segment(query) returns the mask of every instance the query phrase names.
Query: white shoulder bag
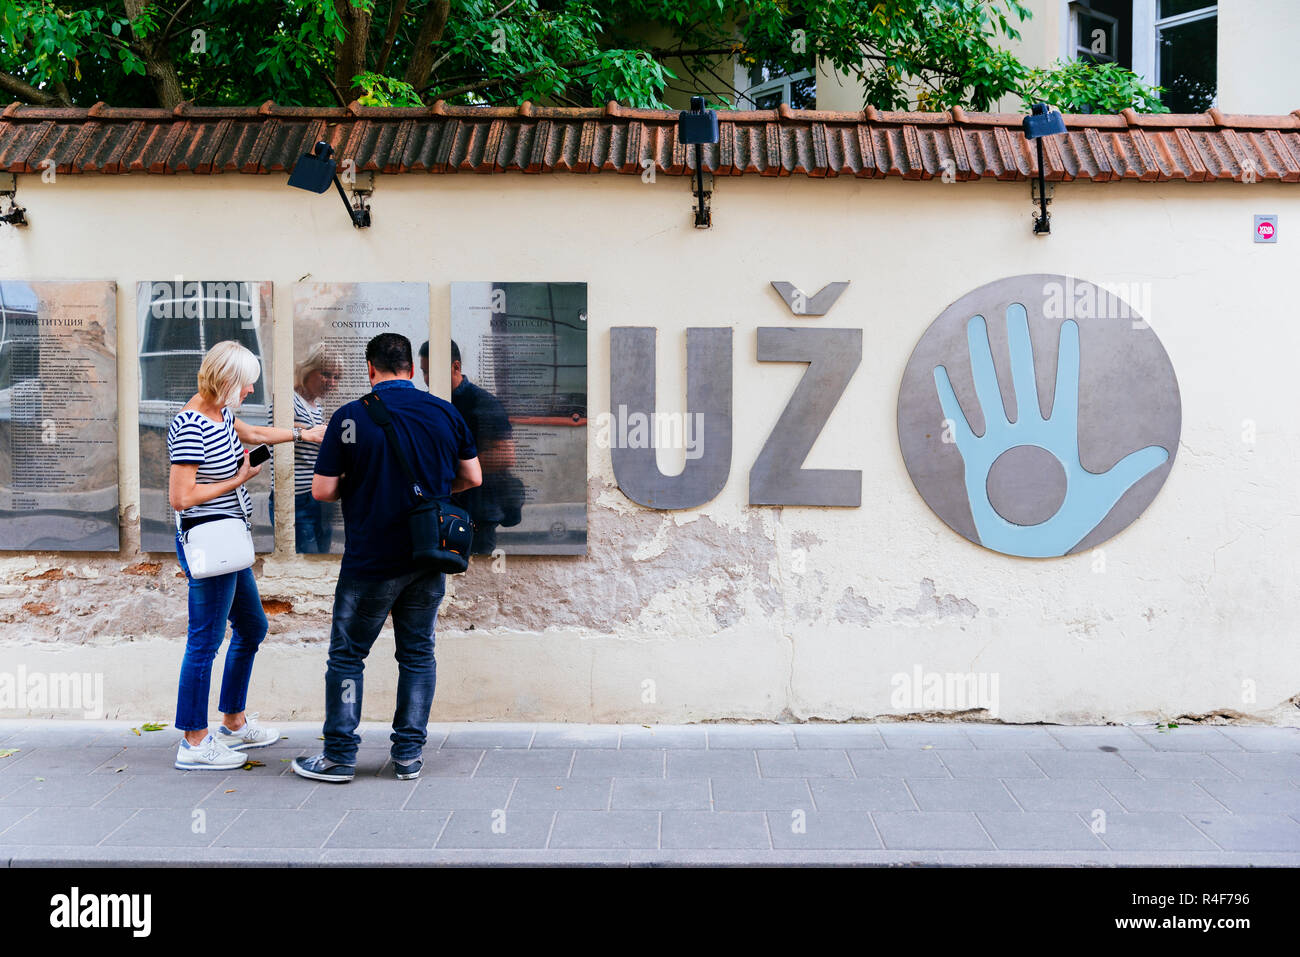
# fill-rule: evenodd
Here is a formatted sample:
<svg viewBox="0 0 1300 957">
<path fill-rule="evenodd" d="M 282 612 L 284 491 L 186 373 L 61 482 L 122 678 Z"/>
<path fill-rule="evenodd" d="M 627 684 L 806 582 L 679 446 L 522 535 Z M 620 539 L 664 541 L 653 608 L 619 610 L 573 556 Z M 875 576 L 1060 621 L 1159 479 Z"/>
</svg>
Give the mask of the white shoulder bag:
<svg viewBox="0 0 1300 957">
<path fill-rule="evenodd" d="M 218 518 L 195 525 L 181 534 L 183 553 L 192 578 L 205 579 L 238 571 L 251 567 L 256 559 L 249 518 L 232 518 Z"/>
</svg>

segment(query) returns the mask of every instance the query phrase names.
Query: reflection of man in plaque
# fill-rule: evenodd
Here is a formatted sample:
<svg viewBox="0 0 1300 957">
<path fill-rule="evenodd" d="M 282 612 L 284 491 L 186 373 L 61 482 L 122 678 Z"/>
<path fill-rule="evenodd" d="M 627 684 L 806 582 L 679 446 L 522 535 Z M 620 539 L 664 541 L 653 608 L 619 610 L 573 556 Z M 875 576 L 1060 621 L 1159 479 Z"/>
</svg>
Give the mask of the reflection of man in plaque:
<svg viewBox="0 0 1300 957">
<path fill-rule="evenodd" d="M 296 551 L 300 553 L 328 553 L 331 545 L 332 523 L 326 513 L 326 505 L 312 498 L 311 487 L 319 446 L 306 443 L 295 443 L 294 463 Z M 333 391 L 341 375 L 341 369 L 337 360 L 329 354 L 324 343 L 318 343 L 295 368 L 293 406 L 294 426 L 306 430 L 323 424 L 322 398 Z"/>
<path fill-rule="evenodd" d="M 478 450 L 483 476 L 482 485 L 452 496 L 452 501 L 469 512 L 474 524 L 473 554 L 491 554 L 496 546 L 496 533 L 499 525 L 510 527 L 519 524 L 522 504 L 522 484 L 509 471 L 516 464 L 513 432 L 506 410 L 496 396 L 471 381 L 463 374 L 460 350 L 456 342 L 451 341 L 451 367 L 452 403 L 468 425 Z M 425 381 L 429 384 L 429 351 L 427 342 L 420 347 L 420 362 Z"/>
</svg>

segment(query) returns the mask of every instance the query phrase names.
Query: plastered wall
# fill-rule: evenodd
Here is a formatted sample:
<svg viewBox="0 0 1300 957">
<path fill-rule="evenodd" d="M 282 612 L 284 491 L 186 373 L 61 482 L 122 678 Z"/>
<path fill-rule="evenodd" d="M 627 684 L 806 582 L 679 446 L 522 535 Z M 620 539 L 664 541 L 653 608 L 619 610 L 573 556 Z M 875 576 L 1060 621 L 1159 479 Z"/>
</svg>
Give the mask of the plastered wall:
<svg viewBox="0 0 1300 957">
<path fill-rule="evenodd" d="M 275 407 L 289 408 L 292 283 L 299 281 L 420 280 L 431 284 L 435 368 L 445 366 L 451 280 L 579 280 L 589 283 L 591 416 L 608 409 L 609 327 L 651 324 L 659 329 L 658 395 L 664 412 L 683 408 L 686 327 L 727 326 L 734 330 L 735 442 L 730 479 L 717 499 L 692 511 L 661 513 L 635 506 L 617 490 L 598 428 L 589 429 L 589 554 L 584 558 L 486 558 L 452 583 L 439 620 L 436 719 L 619 721 L 860 718 L 957 711 L 970 718 L 1074 723 L 1220 714 L 1233 719 L 1297 724 L 1300 429 L 1294 411 L 1300 192 L 1274 184 L 1058 184 L 1050 238 L 1032 235 L 1028 184 L 726 178 L 716 186 L 713 230 L 692 229 L 687 181 L 675 177 L 466 175 L 378 177 L 372 229 L 355 231 L 335 198 L 286 189 L 283 176 L 62 176 L 53 184 L 20 178 L 30 229 L 0 229 L 0 275 L 7 279 L 110 278 L 118 283 L 122 551 L 118 555 L 4 553 L 0 558 L 0 670 L 102 673 L 106 715 L 171 722 L 186 621 L 186 586 L 173 555 L 138 552 L 135 282 L 146 278 L 255 279 L 275 282 Z M 1010 559 L 965 542 L 934 516 L 913 489 L 898 450 L 894 413 L 900 376 L 916 339 L 945 306 L 973 288 L 1007 275 L 1066 272 L 1102 283 L 1145 283 L 1150 321 L 1171 357 L 1183 398 L 1182 443 L 1169 481 L 1144 516 L 1097 553 L 1052 560 Z M 805 465 L 862 469 L 861 509 L 748 507 L 748 471 L 804 367 L 755 361 L 756 328 L 797 324 L 864 329 L 864 359 Z M 323 714 L 323 673 L 336 559 L 292 554 L 289 447 L 277 448 L 278 549 L 255 566 L 272 627 L 255 669 L 250 706 L 268 717 L 310 719 Z M 930 706 L 897 681 L 896 675 L 975 674 L 996 680 L 997 710 Z M 834 279 L 852 284 L 826 318 L 795 318 L 768 283 L 787 279 L 811 293 Z M 367 671 L 365 714 L 391 717 L 396 670 L 383 637 Z M 1280 243 L 1252 243 L 1252 214 L 1280 214 Z M 665 470 L 681 466 L 682 451 L 660 453 Z"/>
</svg>

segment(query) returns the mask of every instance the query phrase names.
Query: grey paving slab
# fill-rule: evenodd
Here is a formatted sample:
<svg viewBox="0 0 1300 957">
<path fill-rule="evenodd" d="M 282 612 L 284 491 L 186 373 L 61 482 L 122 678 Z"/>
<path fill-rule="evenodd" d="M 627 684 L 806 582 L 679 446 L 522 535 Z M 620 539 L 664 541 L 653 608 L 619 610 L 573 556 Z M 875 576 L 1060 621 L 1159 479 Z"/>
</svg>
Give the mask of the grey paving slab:
<svg viewBox="0 0 1300 957">
<path fill-rule="evenodd" d="M 1150 811 L 1180 812 L 1185 811 L 1220 812 L 1225 810 L 1224 806 L 1196 782 L 1179 780 L 1145 780 L 1141 781 L 1110 781 L 1105 787 L 1126 810 L 1131 812 Z"/>
<path fill-rule="evenodd" d="M 128 729 L 93 735 L 87 742 L 88 746 L 108 747 L 112 746 L 153 751 L 176 750 L 183 735 L 171 727 L 159 731 L 143 732 L 137 735 Z"/>
<path fill-rule="evenodd" d="M 1098 835 L 1109 848 L 1119 850 L 1188 851 L 1216 849 L 1216 845 L 1180 814 L 1165 812 L 1140 812 L 1121 814 L 1108 814 L 1104 820 L 1105 830 Z"/>
<path fill-rule="evenodd" d="M 210 774 L 215 786 L 203 800 L 200 806 L 209 808 L 224 807 L 288 810 L 300 808 L 311 796 L 317 787 L 349 787 L 349 784 L 320 783 L 299 777 L 257 776 L 238 772 L 223 778 L 219 772 L 186 772 L 191 775 Z"/>
<path fill-rule="evenodd" d="M 612 790 L 612 779 L 520 778 L 509 798 L 508 810 L 603 810 L 608 809 Z"/>
<path fill-rule="evenodd" d="M 0 799 L 0 805 L 10 806 L 91 807 L 123 783 L 123 779 L 115 779 L 85 775 L 70 775 L 65 773 L 38 778 L 34 776 L 15 788 Z"/>
<path fill-rule="evenodd" d="M 1237 727 L 1225 726 L 1217 729 L 1221 733 L 1233 741 L 1242 749 L 1248 751 L 1277 751 L 1295 753 L 1300 753 L 1300 728 L 1246 727 Z"/>
<path fill-rule="evenodd" d="M 1096 808 L 1109 813 L 1122 813 L 1124 809 L 1106 787 L 1095 781 L 1067 779 L 1009 779 L 1003 782 L 1018 804 L 1026 811 L 1067 811 L 1080 813 L 1088 818 Z"/>
<path fill-rule="evenodd" d="M 711 808 L 710 797 L 710 782 L 705 779 L 673 779 L 628 778 L 614 780 L 610 807 L 617 810 L 707 810 Z"/>
<path fill-rule="evenodd" d="M 149 775 L 131 776 L 112 782 L 115 786 L 95 804 L 99 807 L 153 808 L 160 809 L 190 809 L 196 807 L 226 779 L 223 775 L 216 773 L 205 778 L 198 775 L 177 772 L 172 776 Z"/>
<path fill-rule="evenodd" d="M 436 751 L 428 751 L 424 753 L 421 777 L 466 777 L 471 776 L 485 756 L 484 750 L 467 749 L 444 749 Z"/>
<path fill-rule="evenodd" d="M 52 845 L 85 846 L 98 844 L 136 813 L 133 809 L 110 808 L 62 807 L 45 806 L 38 808 L 0 833 L 0 845 Z"/>
<path fill-rule="evenodd" d="M 659 847 L 659 813 L 655 811 L 620 810 L 604 811 L 560 810 L 556 814 L 549 846 L 553 848 L 591 848 L 595 849 L 654 848 Z"/>
<path fill-rule="evenodd" d="M 888 723 L 877 726 L 887 748 L 905 750 L 944 749 L 966 750 L 975 747 L 961 724 L 906 723 Z"/>
<path fill-rule="evenodd" d="M 1241 745 L 1215 727 L 1202 727 L 1182 725 L 1166 731 L 1160 731 L 1152 727 L 1142 727 L 1134 728 L 1134 733 L 1156 751 L 1185 751 L 1194 752 L 1227 751 L 1233 752 L 1241 750 Z"/>
<path fill-rule="evenodd" d="M 206 809 L 170 806 L 142 808 L 104 839 L 104 846 L 148 846 L 206 848 L 239 817 L 242 811 L 235 809 Z"/>
<path fill-rule="evenodd" d="M 533 749 L 550 748 L 559 748 L 571 750 L 575 748 L 602 748 L 617 749 L 622 735 L 620 725 L 582 725 L 576 726 L 554 725 L 539 725 L 531 743 Z"/>
<path fill-rule="evenodd" d="M 320 848 L 337 828 L 346 812 L 338 810 L 275 810 L 258 808 L 246 810 L 227 828 L 216 837 L 213 847 L 274 848 Z"/>
<path fill-rule="evenodd" d="M 1200 754 L 1173 752 L 1155 752 L 1151 753 L 1126 753 L 1123 758 L 1146 779 L 1193 780 L 1208 780 L 1212 779 L 1233 780 L 1236 776 L 1209 754 Z M 1297 770 L 1300 771 L 1300 759 L 1297 759 Z"/>
<path fill-rule="evenodd" d="M 773 847 L 779 849 L 882 849 L 883 844 L 870 815 L 866 812 L 836 811 L 806 813 L 769 811 L 767 816 Z"/>
<path fill-rule="evenodd" d="M 301 805 L 303 810 L 399 810 L 408 802 L 418 787 L 419 781 L 402 781 L 392 778 L 373 776 L 358 776 L 350 783 L 338 785 L 322 782 L 320 786 L 315 788 Z"/>
<path fill-rule="evenodd" d="M 1077 727 L 1052 726 L 1047 733 L 1065 749 L 1083 751 L 1096 751 L 1104 748 L 1147 751 L 1152 748 L 1130 728 L 1117 726 Z"/>
<path fill-rule="evenodd" d="M 756 752 L 761 775 L 766 778 L 854 778 L 854 770 L 845 751 L 833 749 L 801 750 L 760 750 Z"/>
<path fill-rule="evenodd" d="M 1219 763 L 1243 780 L 1300 780 L 1300 754 L 1287 753 L 1215 752 L 1212 756 L 1214 761 Z"/>
<path fill-rule="evenodd" d="M 911 812 L 898 812 L 881 811 L 870 814 L 886 848 L 898 850 L 939 849 L 957 850 L 966 849 L 993 849 L 994 845 L 975 815 L 969 811 Z"/>
<path fill-rule="evenodd" d="M 107 761 L 120 758 L 124 749 L 117 747 L 62 747 L 49 745 L 30 749 L 23 762 L 26 772 L 36 775 L 53 775 L 57 773 L 88 773 Z"/>
<path fill-rule="evenodd" d="M 1300 824 L 1287 814 L 1206 814 L 1192 813 L 1187 816 L 1195 826 L 1221 847 L 1233 851 L 1300 851 Z"/>
<path fill-rule="evenodd" d="M 777 810 L 802 809 L 805 813 L 813 811 L 815 807 L 807 780 L 799 778 L 777 779 L 750 779 L 718 778 L 711 782 L 714 809 L 720 811 Z"/>
<path fill-rule="evenodd" d="M 537 811 L 471 810 L 459 809 L 453 812 L 438 841 L 437 848 L 503 849 L 508 848 L 543 848 L 547 845 L 555 811 Z"/>
<path fill-rule="evenodd" d="M 626 749 L 653 749 L 676 748 L 703 749 L 707 748 L 707 731 L 705 726 L 622 726 L 619 748 Z"/>
<path fill-rule="evenodd" d="M 857 724 L 809 724 L 795 726 L 793 730 L 798 748 L 803 749 L 822 748 L 845 749 L 880 749 L 885 747 L 884 741 L 875 725 Z"/>
<path fill-rule="evenodd" d="M 0 807 L 0 834 L 4 831 L 32 812 L 35 808 L 17 807 Z"/>
<path fill-rule="evenodd" d="M 906 777 L 911 778 L 927 776 L 950 778 L 950 773 L 934 751 L 898 751 L 894 750 L 876 751 L 853 751 L 846 752 L 857 776 L 862 778 L 879 777 Z"/>
<path fill-rule="evenodd" d="M 491 748 L 528 748 L 535 732 L 530 728 L 504 729 L 489 726 L 478 728 L 457 727 L 450 731 L 442 745 L 442 749 L 454 749 L 465 748 L 481 750 Z"/>
<path fill-rule="evenodd" d="M 1300 814 L 1300 788 L 1285 780 L 1227 781 L 1214 780 L 1199 782 L 1200 786 L 1231 812 L 1240 814 L 1264 813 Z"/>
<path fill-rule="evenodd" d="M 1040 767 L 1030 760 L 1026 753 L 1006 750 L 977 749 L 971 751 L 947 750 L 940 753 L 940 759 L 955 778 L 1045 778 L 1045 774 Z"/>
<path fill-rule="evenodd" d="M 1104 780 L 1113 778 L 1128 779 L 1137 779 L 1137 771 L 1121 755 L 1130 752 L 1096 753 L 1066 749 L 1060 752 L 1046 751 L 1027 752 L 1028 757 L 1051 778 Z"/>
<path fill-rule="evenodd" d="M 610 749 L 583 749 L 576 752 L 569 775 L 573 778 L 600 778 L 639 777 L 662 778 L 664 774 L 664 752 L 657 750 L 636 750 L 626 751 Z"/>
<path fill-rule="evenodd" d="M 926 778 L 908 779 L 907 784 L 917 804 L 921 811 L 944 811 L 1019 810 L 1018 806 L 1004 785 L 999 780 L 977 779 L 966 779 L 958 780 Z"/>
<path fill-rule="evenodd" d="M 1105 851 L 1106 847 L 1079 815 L 1068 812 L 998 812 L 980 811 L 976 815 L 998 849 L 1011 850 L 1086 850 Z"/>
<path fill-rule="evenodd" d="M 729 749 L 736 748 L 750 750 L 758 749 L 795 748 L 796 744 L 793 729 L 787 726 L 742 725 L 708 725 L 708 749 Z"/>
<path fill-rule="evenodd" d="M 1060 750 L 1063 746 L 1050 732 L 1047 727 L 1030 727 L 1024 726 L 971 724 L 965 727 L 965 733 L 974 748 L 982 750 Z"/>
<path fill-rule="evenodd" d="M 666 755 L 666 772 L 668 778 L 701 778 L 724 777 L 755 778 L 759 776 L 756 752 L 734 749 L 709 751 L 692 749 L 669 751 Z"/>
<path fill-rule="evenodd" d="M 342 820 L 329 836 L 324 846 L 328 848 L 401 849 L 432 849 L 452 812 L 439 810 L 353 810 L 348 811 Z"/>
<path fill-rule="evenodd" d="M 915 801 L 902 777 L 878 777 L 849 780 L 817 779 L 807 782 L 812 793 L 817 811 L 863 811 L 884 810 L 905 811 L 918 809 Z"/>
<path fill-rule="evenodd" d="M 567 776 L 574 757 L 574 751 L 562 749 L 521 750 L 517 749 L 494 749 L 486 752 L 475 773 L 476 778 L 501 777 L 562 777 Z"/>
<path fill-rule="evenodd" d="M 760 812 L 729 812 L 674 810 L 667 810 L 662 813 L 661 847 L 668 848 L 734 849 L 767 849 L 772 846 L 764 814 Z"/>
<path fill-rule="evenodd" d="M 467 809 L 488 811 L 506 808 L 514 783 L 512 779 L 488 778 L 484 779 L 442 778 L 427 779 L 422 777 L 403 809 Z"/>
</svg>

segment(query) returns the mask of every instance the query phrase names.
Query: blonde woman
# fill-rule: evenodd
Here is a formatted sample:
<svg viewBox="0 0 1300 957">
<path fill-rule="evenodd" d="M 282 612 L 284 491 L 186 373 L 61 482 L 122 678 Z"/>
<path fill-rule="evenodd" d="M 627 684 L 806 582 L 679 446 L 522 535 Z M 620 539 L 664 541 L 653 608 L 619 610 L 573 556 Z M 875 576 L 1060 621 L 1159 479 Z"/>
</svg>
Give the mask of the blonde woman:
<svg viewBox="0 0 1300 957">
<path fill-rule="evenodd" d="M 325 505 L 310 495 L 318 448 L 301 443 L 295 446 L 294 469 L 296 551 L 300 553 L 326 553 L 330 551 L 333 527 L 326 514 Z M 293 400 L 293 418 L 295 426 L 308 430 L 323 425 L 322 399 L 336 388 L 341 376 L 341 366 L 322 343 L 317 343 L 295 369 L 295 388 Z"/>
<path fill-rule="evenodd" d="M 245 483 L 260 472 L 261 466 L 251 466 L 242 444 L 275 444 L 299 439 L 320 444 L 325 427 L 305 431 L 254 426 L 237 419 L 233 413 L 250 393 L 261 372 L 256 355 L 235 341 L 218 343 L 204 356 L 198 375 L 198 391 L 171 421 L 167 440 L 170 463 L 169 499 L 177 515 L 177 555 L 189 581 L 187 643 L 181 668 L 175 726 L 184 733 L 174 765 L 181 770 L 227 770 L 239 767 L 247 760 L 238 752 L 275 743 L 279 731 L 259 726 L 254 715 L 245 714 L 245 704 L 254 656 L 268 628 L 251 568 L 201 579 L 192 577 L 183 552 L 180 533 L 204 522 L 224 518 L 245 518 L 251 514 L 251 500 Z M 219 704 L 224 717 L 215 735 L 208 730 L 208 707 L 212 662 L 225 635 L 227 620 L 232 627 L 231 645 L 226 655 Z"/>
</svg>

